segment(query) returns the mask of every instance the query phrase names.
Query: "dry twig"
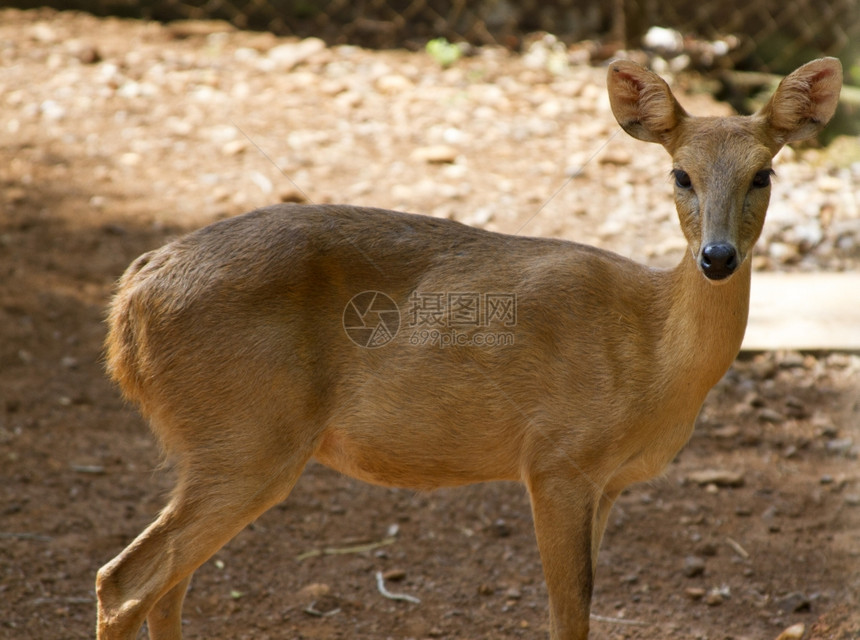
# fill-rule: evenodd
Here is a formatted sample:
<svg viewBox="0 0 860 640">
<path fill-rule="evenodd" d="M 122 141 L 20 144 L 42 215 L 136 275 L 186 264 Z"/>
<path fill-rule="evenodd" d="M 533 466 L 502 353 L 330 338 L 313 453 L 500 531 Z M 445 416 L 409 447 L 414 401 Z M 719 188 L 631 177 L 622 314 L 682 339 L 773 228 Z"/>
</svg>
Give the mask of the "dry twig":
<svg viewBox="0 0 860 640">
<path fill-rule="evenodd" d="M 388 591 L 385 587 L 383 573 L 379 570 L 376 574 L 377 587 L 381 595 L 389 599 L 410 602 L 416 604 L 420 604 L 420 599 L 407 594 L 395 594 Z"/>
</svg>

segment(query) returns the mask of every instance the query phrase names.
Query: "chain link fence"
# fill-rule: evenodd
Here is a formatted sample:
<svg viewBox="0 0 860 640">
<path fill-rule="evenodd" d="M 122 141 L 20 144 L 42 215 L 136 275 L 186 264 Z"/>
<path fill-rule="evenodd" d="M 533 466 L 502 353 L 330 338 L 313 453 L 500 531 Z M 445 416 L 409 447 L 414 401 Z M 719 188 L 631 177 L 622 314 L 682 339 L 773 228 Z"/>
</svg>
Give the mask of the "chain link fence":
<svg viewBox="0 0 860 640">
<path fill-rule="evenodd" d="M 840 57 L 848 70 L 848 80 L 860 85 L 860 2 L 853 0 L 707 0 L 680 3 L 661 0 L 219 0 L 49 0 L 12 0 L 11 4 L 23 8 L 48 5 L 58 9 L 78 9 L 101 15 L 147 18 L 164 21 L 184 19 L 221 19 L 243 29 L 268 30 L 279 35 L 318 36 L 332 43 L 348 43 L 374 47 L 420 47 L 431 38 L 444 37 L 448 40 L 520 48 L 527 33 L 546 31 L 566 41 L 596 40 L 610 47 L 638 48 L 650 26 L 670 28 L 691 39 L 732 41 L 733 45 L 723 58 L 723 64 L 734 68 L 782 74 L 810 59 L 825 54 Z"/>
</svg>

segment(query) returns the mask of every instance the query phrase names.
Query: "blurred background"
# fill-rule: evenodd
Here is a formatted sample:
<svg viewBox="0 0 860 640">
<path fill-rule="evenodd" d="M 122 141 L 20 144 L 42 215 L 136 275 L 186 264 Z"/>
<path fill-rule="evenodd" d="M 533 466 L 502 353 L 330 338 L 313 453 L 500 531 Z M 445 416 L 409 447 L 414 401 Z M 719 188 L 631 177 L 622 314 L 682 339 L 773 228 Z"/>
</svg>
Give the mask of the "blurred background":
<svg viewBox="0 0 860 640">
<path fill-rule="evenodd" d="M 707 0 L 681 3 L 652 0 L 480 0 L 467 3 L 463 0 L 214 0 L 191 2 L 179 0 L 46 0 L 13 0 L 6 5 L 24 9 L 43 6 L 82 10 L 100 16 L 111 15 L 162 21 L 220 19 L 242 29 L 267 30 L 279 35 L 317 36 L 331 43 L 379 47 L 420 47 L 430 38 L 443 37 L 476 45 L 496 44 L 515 49 L 521 48 L 529 33 L 550 32 L 566 42 L 596 41 L 602 44 L 602 53 L 611 53 L 613 48 L 655 48 L 672 57 L 686 55 L 692 64 L 708 68 L 728 68 L 782 74 L 821 54 L 842 58 L 855 85 L 860 83 L 860 4 L 854 0 Z M 669 34 L 648 34 L 655 25 L 676 32 L 682 39 L 676 42 Z M 703 43 L 724 43 L 711 48 Z"/>
<path fill-rule="evenodd" d="M 567 45 L 577 43 L 593 61 L 607 59 L 621 50 L 638 50 L 657 58 L 656 71 L 683 71 L 688 69 L 703 72 L 715 82 L 711 92 L 743 113 L 755 110 L 757 93 L 770 93 L 774 79 L 763 74 L 784 75 L 810 59 L 824 55 L 839 57 L 845 67 L 848 86 L 837 120 L 828 131 L 829 136 L 860 131 L 856 110 L 860 104 L 860 4 L 855 0 L 707 0 L 681 3 L 652 0 L 482 0 L 471 2 L 456 0 L 215 0 L 191 2 L 179 0 L 13 0 L 5 5 L 23 9 L 42 7 L 85 11 L 94 15 L 149 19 L 163 22 L 223 20 L 240 29 L 267 31 L 279 36 L 318 37 L 330 44 L 350 44 L 373 48 L 422 49 L 429 40 L 441 38 L 461 45 L 499 45 L 518 52 L 525 49 L 536 33 L 550 33 Z"/>
</svg>

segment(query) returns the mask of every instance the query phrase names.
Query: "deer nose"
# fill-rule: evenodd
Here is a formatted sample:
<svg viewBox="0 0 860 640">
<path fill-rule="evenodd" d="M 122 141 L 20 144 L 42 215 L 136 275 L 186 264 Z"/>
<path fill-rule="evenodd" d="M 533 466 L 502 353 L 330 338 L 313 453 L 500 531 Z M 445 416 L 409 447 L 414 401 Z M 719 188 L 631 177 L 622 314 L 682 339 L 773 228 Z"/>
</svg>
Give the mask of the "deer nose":
<svg viewBox="0 0 860 640">
<path fill-rule="evenodd" d="M 728 243 L 710 243 L 704 247 L 700 261 L 700 267 L 707 278 L 713 280 L 721 280 L 726 278 L 732 274 L 736 269 L 738 265 L 736 248 Z"/>
</svg>

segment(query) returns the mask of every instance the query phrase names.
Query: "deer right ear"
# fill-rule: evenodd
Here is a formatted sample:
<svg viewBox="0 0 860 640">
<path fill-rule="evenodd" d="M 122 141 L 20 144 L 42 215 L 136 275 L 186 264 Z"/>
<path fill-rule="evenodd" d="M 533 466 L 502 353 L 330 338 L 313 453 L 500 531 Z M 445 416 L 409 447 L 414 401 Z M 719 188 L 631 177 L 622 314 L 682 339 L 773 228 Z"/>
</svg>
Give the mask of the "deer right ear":
<svg viewBox="0 0 860 640">
<path fill-rule="evenodd" d="M 633 137 L 648 142 L 656 142 L 666 146 L 671 145 L 672 133 L 687 114 L 674 97 L 667 83 L 657 75 L 630 61 L 619 60 L 612 63 L 609 68 L 607 82 L 610 103 L 614 116 L 622 128 Z"/>
</svg>

